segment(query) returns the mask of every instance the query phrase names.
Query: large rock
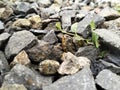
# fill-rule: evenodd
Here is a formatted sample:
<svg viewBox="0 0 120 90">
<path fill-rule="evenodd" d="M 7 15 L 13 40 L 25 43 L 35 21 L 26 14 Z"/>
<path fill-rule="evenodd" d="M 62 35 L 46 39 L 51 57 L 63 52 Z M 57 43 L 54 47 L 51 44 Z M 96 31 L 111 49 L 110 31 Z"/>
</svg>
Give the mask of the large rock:
<svg viewBox="0 0 120 90">
<path fill-rule="evenodd" d="M 30 69 L 22 65 L 19 64 L 15 65 L 7 75 L 6 74 L 3 82 L 3 85 L 10 84 L 22 84 L 29 90 L 40 90 L 41 89 L 43 85 L 50 85 L 48 84 L 52 83 L 52 78 L 51 77 L 47 77 L 41 76 L 39 73 L 39 75 L 34 72 Z"/>
<path fill-rule="evenodd" d="M 110 48 L 111 49 L 115 48 L 116 50 L 120 50 L 120 35 L 119 35 L 114 31 L 109 30 L 105 29 L 98 29 L 94 31 L 94 32 L 105 41 L 102 41 L 106 43 L 104 44 L 107 44 Z M 113 50 L 112 52 L 114 52 Z M 111 48 L 111 46 L 112 46 L 112 47 Z"/>
<path fill-rule="evenodd" d="M 3 49 L 4 48 L 6 43 L 8 42 L 5 42 L 9 39 L 10 35 L 11 34 L 6 33 L 2 33 L 1 35 L 0 33 L 0 49 Z"/>
<path fill-rule="evenodd" d="M 61 63 L 59 70 L 58 68 L 58 73 L 63 75 L 66 74 L 73 74 L 77 72 L 81 69 L 86 66 L 90 66 L 90 60 L 85 57 L 77 57 L 72 54 L 73 53 L 67 52 L 69 53 L 63 53 L 61 60 L 62 59 L 63 60 L 62 65 Z"/>
<path fill-rule="evenodd" d="M 48 86 L 43 87 L 43 90 L 96 90 L 94 79 L 93 80 L 92 74 L 89 67 L 84 67 L 82 70 L 75 74 L 74 75 L 66 76 L 58 80 L 52 84 Z"/>
<path fill-rule="evenodd" d="M 107 90 L 119 90 L 120 86 L 120 76 L 117 75 L 106 69 L 102 71 L 98 74 L 98 75 L 96 79 L 96 83 L 104 89 Z"/>
<path fill-rule="evenodd" d="M 88 36 L 87 32 L 88 33 L 90 29 L 90 25 L 91 21 L 94 21 L 95 25 L 97 26 L 102 23 L 104 22 L 104 18 L 98 15 L 99 14 L 92 13 L 88 13 L 90 14 L 86 15 L 86 17 L 78 23 L 77 32 L 77 33 L 83 35 L 81 36 L 87 37 Z"/>
<path fill-rule="evenodd" d="M 31 46 L 35 43 L 32 43 L 36 41 L 36 37 L 30 32 L 25 30 L 24 31 L 20 31 L 15 33 L 11 36 L 5 49 L 5 54 L 7 58 L 9 58 L 14 55 L 18 54 L 21 50 L 28 46 Z"/>
</svg>

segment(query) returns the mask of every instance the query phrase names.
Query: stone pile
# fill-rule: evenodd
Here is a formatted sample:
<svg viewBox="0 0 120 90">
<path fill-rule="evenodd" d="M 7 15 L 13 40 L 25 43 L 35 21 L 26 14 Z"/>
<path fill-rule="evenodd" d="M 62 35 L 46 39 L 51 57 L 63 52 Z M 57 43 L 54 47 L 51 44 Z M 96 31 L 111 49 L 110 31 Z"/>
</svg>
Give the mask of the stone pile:
<svg viewBox="0 0 120 90">
<path fill-rule="evenodd" d="M 120 86 L 120 24 L 120 0 L 1 0 L 0 3 L 0 90 L 119 90 Z M 96 44 L 99 44 L 97 48 Z"/>
</svg>

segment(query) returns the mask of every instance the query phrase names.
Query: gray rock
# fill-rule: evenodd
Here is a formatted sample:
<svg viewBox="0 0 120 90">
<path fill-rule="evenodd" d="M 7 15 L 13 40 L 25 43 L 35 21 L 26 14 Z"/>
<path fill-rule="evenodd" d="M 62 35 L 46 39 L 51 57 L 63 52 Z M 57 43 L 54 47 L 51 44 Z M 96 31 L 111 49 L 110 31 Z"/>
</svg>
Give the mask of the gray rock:
<svg viewBox="0 0 120 90">
<path fill-rule="evenodd" d="M 73 75 L 63 77 L 52 84 L 48 86 L 43 87 L 43 90 L 96 90 L 94 79 L 93 80 L 92 74 L 89 67 L 84 67 L 82 70 L 77 73 Z"/>
<path fill-rule="evenodd" d="M 10 84 L 22 84 L 29 90 L 40 90 L 41 89 L 43 85 L 50 85 L 48 84 L 52 83 L 52 78 L 50 77 L 45 77 L 37 74 L 30 69 L 22 65 L 18 64 L 16 65 L 15 65 L 7 75 L 6 74 L 3 82 L 3 85 Z"/>
<path fill-rule="evenodd" d="M 104 61 L 105 60 L 100 60 L 101 62 L 101 64 L 102 62 L 106 69 L 108 69 L 112 71 L 112 72 L 120 75 L 120 67 L 119 67 L 112 63 Z"/>
<path fill-rule="evenodd" d="M 0 89 L 1 90 L 19 90 L 17 89 L 22 90 L 28 90 L 23 86 L 25 85 L 13 84 L 9 84 L 2 86 Z"/>
<path fill-rule="evenodd" d="M 51 4 L 51 0 L 37 0 L 37 4 L 38 3 L 40 7 L 46 7 L 50 5 Z"/>
<path fill-rule="evenodd" d="M 91 60 L 94 60 L 98 58 L 99 53 L 99 49 L 98 49 L 93 46 L 86 46 L 84 47 L 80 47 L 76 53 L 74 54 L 77 56 L 84 56 Z"/>
<path fill-rule="evenodd" d="M 117 75 L 106 69 L 102 71 L 98 74 L 98 75 L 96 79 L 96 83 L 104 89 L 107 90 L 119 90 L 120 86 L 120 76 Z"/>
<path fill-rule="evenodd" d="M 120 15 L 118 11 L 114 10 L 115 9 L 108 7 L 106 7 L 98 13 L 99 15 L 107 19 L 108 20 L 110 20 L 120 17 Z"/>
<path fill-rule="evenodd" d="M 103 42 L 108 45 L 109 48 L 110 46 L 110 49 L 116 48 L 114 49 L 119 50 L 120 50 L 120 35 L 119 35 L 114 31 L 109 30 L 105 29 L 98 29 L 94 31 L 96 34 L 104 40 Z M 113 50 L 112 52 L 114 52 Z M 114 38 L 113 39 L 113 37 L 114 37 Z M 111 46 L 112 46 L 112 47 L 111 48 Z"/>
<path fill-rule="evenodd" d="M 36 45 L 30 49 L 29 49 L 26 51 L 30 59 L 35 62 L 39 62 L 43 60 L 48 59 L 49 54 L 50 56 L 51 50 L 52 49 L 50 45 L 50 44 L 42 40 L 39 40 L 37 45 Z"/>
<path fill-rule="evenodd" d="M 5 54 L 7 58 L 9 58 L 13 55 L 14 55 L 18 54 L 21 50 L 28 46 L 30 47 L 31 46 L 35 43 L 36 39 L 36 38 L 31 32 L 24 30 L 25 31 L 20 31 L 15 33 L 11 36 L 5 49 Z"/>
<path fill-rule="evenodd" d="M 88 33 L 90 29 L 90 25 L 91 21 L 94 21 L 96 26 L 97 26 L 102 23 L 104 22 L 104 18 L 98 15 L 99 14 L 92 13 L 88 13 L 90 14 L 86 15 L 86 17 L 78 23 L 77 32 L 77 33 L 82 35 L 83 37 L 87 37 L 89 33 Z"/>
<path fill-rule="evenodd" d="M 21 12 L 26 13 L 30 8 L 30 4 L 27 2 L 19 2 L 17 3 L 16 12 Z"/>
<path fill-rule="evenodd" d="M 71 20 L 74 16 L 75 18 L 76 11 L 74 10 L 69 9 L 71 10 L 67 9 L 64 9 L 66 10 L 61 10 L 60 12 L 60 16 L 62 16 L 61 20 L 62 22 L 62 27 L 63 29 L 67 29 L 68 31 L 68 28 L 71 26 L 72 22 Z"/>
<path fill-rule="evenodd" d="M 2 29 L 3 31 L 5 27 L 4 28 L 4 24 L 1 20 L 0 23 L 0 33 Z"/>
<path fill-rule="evenodd" d="M 1 50 L 0 53 L 0 73 L 1 75 L 4 74 L 9 71 L 10 67 L 9 67 L 7 59 L 6 59 L 4 54 Z"/>
<path fill-rule="evenodd" d="M 9 39 L 10 35 L 11 34 L 6 33 L 2 33 L 1 35 L 0 33 L 0 47 L 2 50 L 7 42 L 5 42 Z"/>
<path fill-rule="evenodd" d="M 46 34 L 43 38 L 43 40 L 49 43 L 49 44 L 53 44 L 57 42 L 58 42 L 58 40 L 55 34 L 54 30 L 52 30 Z"/>
</svg>

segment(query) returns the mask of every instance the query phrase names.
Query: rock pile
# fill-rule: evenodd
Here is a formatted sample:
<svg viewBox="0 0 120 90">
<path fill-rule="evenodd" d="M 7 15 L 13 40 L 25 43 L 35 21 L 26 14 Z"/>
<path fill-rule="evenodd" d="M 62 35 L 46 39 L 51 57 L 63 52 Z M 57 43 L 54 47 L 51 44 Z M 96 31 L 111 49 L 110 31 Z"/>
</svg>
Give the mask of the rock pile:
<svg viewBox="0 0 120 90">
<path fill-rule="evenodd" d="M 119 90 L 120 86 L 120 24 L 120 0 L 1 0 L 0 3 L 0 90 Z"/>
</svg>

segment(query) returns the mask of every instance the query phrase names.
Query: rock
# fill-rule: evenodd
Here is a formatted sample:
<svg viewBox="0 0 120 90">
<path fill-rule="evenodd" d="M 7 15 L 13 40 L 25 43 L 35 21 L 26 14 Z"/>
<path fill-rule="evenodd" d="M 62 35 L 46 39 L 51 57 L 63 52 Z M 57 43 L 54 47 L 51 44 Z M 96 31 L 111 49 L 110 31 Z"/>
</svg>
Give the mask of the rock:
<svg viewBox="0 0 120 90">
<path fill-rule="evenodd" d="M 19 84 L 9 84 L 2 86 L 0 89 L 1 90 L 19 90 L 17 89 L 22 90 L 28 90 L 23 86 L 25 85 Z"/>
<path fill-rule="evenodd" d="M 112 29 L 116 30 L 120 28 L 120 24 L 119 20 L 120 22 L 120 18 L 117 19 L 104 22 L 104 24 L 99 26 L 103 27 L 101 28 Z"/>
<path fill-rule="evenodd" d="M 42 86 L 46 85 L 50 85 L 48 84 L 52 83 L 52 80 L 50 80 L 51 78 L 50 77 L 46 77 L 46 78 L 43 76 L 37 74 L 30 69 L 22 65 L 18 64 L 16 64 L 7 75 L 6 74 L 4 80 L 3 85 L 10 84 L 22 84 L 29 90 L 41 90 Z"/>
<path fill-rule="evenodd" d="M 10 65 L 13 66 L 16 64 L 28 65 L 30 62 L 30 61 L 26 52 L 24 50 L 20 52 L 14 59 L 11 63 Z"/>
<path fill-rule="evenodd" d="M 84 67 L 82 70 L 77 73 L 73 75 L 65 76 L 59 79 L 55 82 L 52 84 L 48 86 L 43 87 L 43 90 L 96 90 L 94 79 L 93 80 L 92 74 L 89 67 Z"/>
<path fill-rule="evenodd" d="M 81 69 L 86 66 L 90 66 L 90 60 L 85 57 L 77 57 L 72 54 L 73 53 L 67 52 L 69 53 L 63 53 L 61 60 L 62 59 L 63 60 L 62 65 L 61 63 L 59 70 L 58 68 L 58 73 L 63 75 L 66 74 L 73 74 L 77 72 Z"/>
<path fill-rule="evenodd" d="M 110 47 L 111 51 L 112 49 L 116 50 L 115 49 L 118 51 L 119 49 L 120 51 L 120 41 L 119 43 L 120 39 L 120 36 L 116 33 L 114 32 L 116 31 L 113 31 L 105 29 L 98 29 L 94 31 L 96 34 L 104 40 L 103 42 L 108 46 L 106 47 Z M 114 52 L 113 50 L 112 52 Z M 114 38 L 113 39 L 113 37 L 114 37 Z M 112 47 L 111 48 L 111 46 L 112 46 Z M 116 51 L 115 51 L 115 52 L 116 52 Z"/>
<path fill-rule="evenodd" d="M 30 20 L 32 27 L 33 28 L 38 28 L 40 25 L 41 19 L 39 15 L 34 15 L 28 18 L 28 20 Z"/>
<path fill-rule="evenodd" d="M 49 45 L 50 44 L 42 40 L 39 40 L 37 45 L 36 45 L 30 49 L 29 49 L 26 51 L 28 55 L 31 60 L 31 61 L 36 62 L 41 62 L 43 60 L 47 59 L 49 56 L 51 52 L 52 47 Z"/>
<path fill-rule="evenodd" d="M 109 62 L 103 61 L 105 60 L 100 60 L 102 63 L 106 68 L 107 69 L 111 70 L 112 72 L 120 75 L 120 67 L 115 65 L 115 64 Z"/>
<path fill-rule="evenodd" d="M 6 8 L 0 8 L 0 18 L 3 19 L 8 19 L 10 16 L 11 14 L 12 16 L 13 12 L 12 8 L 8 7 L 4 7 Z"/>
<path fill-rule="evenodd" d="M 5 47 L 5 46 L 7 42 L 8 38 L 9 40 L 10 34 L 6 33 L 2 33 L 1 35 L 0 33 L 0 49 L 6 48 Z"/>
<path fill-rule="evenodd" d="M 0 32 L 3 31 L 4 31 L 4 27 L 5 29 L 4 24 L 1 20 L 0 23 Z"/>
<path fill-rule="evenodd" d="M 110 63 L 112 63 L 119 67 L 120 67 L 120 56 L 116 54 L 110 54 L 110 53 L 106 55 L 106 59 L 105 57 L 104 60 Z"/>
<path fill-rule="evenodd" d="M 33 46 L 35 44 L 36 40 L 36 37 L 30 32 L 25 30 L 24 31 L 20 31 L 15 33 L 11 36 L 5 49 L 5 54 L 7 58 L 9 58 L 14 55 L 18 54 L 22 49 Z"/>
<path fill-rule="evenodd" d="M 60 12 L 60 16 L 63 16 L 61 18 L 62 24 L 62 28 L 66 30 L 68 30 L 72 23 L 71 19 L 75 17 L 76 10 L 75 12 L 75 10 L 71 10 L 67 9 L 68 10 L 61 10 Z"/>
<path fill-rule="evenodd" d="M 9 67 L 7 59 L 6 59 L 4 54 L 1 50 L 0 53 L 0 75 L 4 75 L 5 73 L 9 71 L 10 67 Z"/>
<path fill-rule="evenodd" d="M 23 27 L 30 27 L 31 26 L 31 22 L 27 19 L 17 19 L 17 20 L 13 22 L 12 27 L 12 28 Z"/>
<path fill-rule="evenodd" d="M 47 7 L 51 5 L 51 0 L 38 0 L 37 3 L 38 3 L 40 7 Z"/>
<path fill-rule="evenodd" d="M 104 89 L 107 90 L 119 90 L 120 86 L 120 76 L 117 75 L 106 69 L 102 71 L 98 74 L 98 75 L 96 79 L 96 83 Z"/>
<path fill-rule="evenodd" d="M 77 32 L 79 34 L 86 38 L 87 37 L 89 33 L 88 33 L 90 29 L 90 25 L 91 21 L 94 21 L 95 25 L 97 26 L 104 22 L 104 18 L 98 15 L 99 14 L 92 13 L 88 13 L 90 14 L 86 15 L 86 17 L 78 23 Z"/>
<path fill-rule="evenodd" d="M 48 75 L 52 75 L 56 74 L 58 69 L 60 65 L 59 62 L 58 62 L 54 60 L 46 60 L 42 61 L 39 65 L 39 70 L 41 74 Z"/>
<path fill-rule="evenodd" d="M 98 13 L 99 15 L 107 19 L 108 20 L 116 19 L 116 18 L 120 17 L 120 16 L 119 12 L 118 12 L 112 8 L 108 7 L 106 7 Z"/>
<path fill-rule="evenodd" d="M 87 59 L 93 60 L 97 59 L 99 54 L 99 50 L 93 46 L 87 46 L 83 47 L 80 47 L 76 53 L 74 54 L 79 57 L 79 56 L 83 56 L 89 58 Z"/>
<path fill-rule="evenodd" d="M 60 11 L 60 7 L 62 7 L 58 4 L 54 4 L 54 3 L 49 7 L 49 11 L 50 10 L 52 14 L 58 13 Z"/>
<path fill-rule="evenodd" d="M 54 3 L 56 3 L 60 5 L 64 4 L 63 3 L 63 0 L 54 0 Z"/>
<path fill-rule="evenodd" d="M 74 43 L 73 42 L 73 38 L 70 36 L 66 34 L 62 36 L 62 47 L 65 52 L 70 52 L 75 53 L 76 48 L 75 47 Z"/>
<path fill-rule="evenodd" d="M 15 7 L 16 13 L 26 13 L 30 8 L 30 4 L 27 2 L 18 2 L 16 8 Z"/>
<path fill-rule="evenodd" d="M 54 30 L 52 30 L 46 34 L 43 38 L 43 40 L 49 43 L 50 44 L 56 44 L 54 43 L 58 42 L 58 40 L 55 34 Z"/>
</svg>

